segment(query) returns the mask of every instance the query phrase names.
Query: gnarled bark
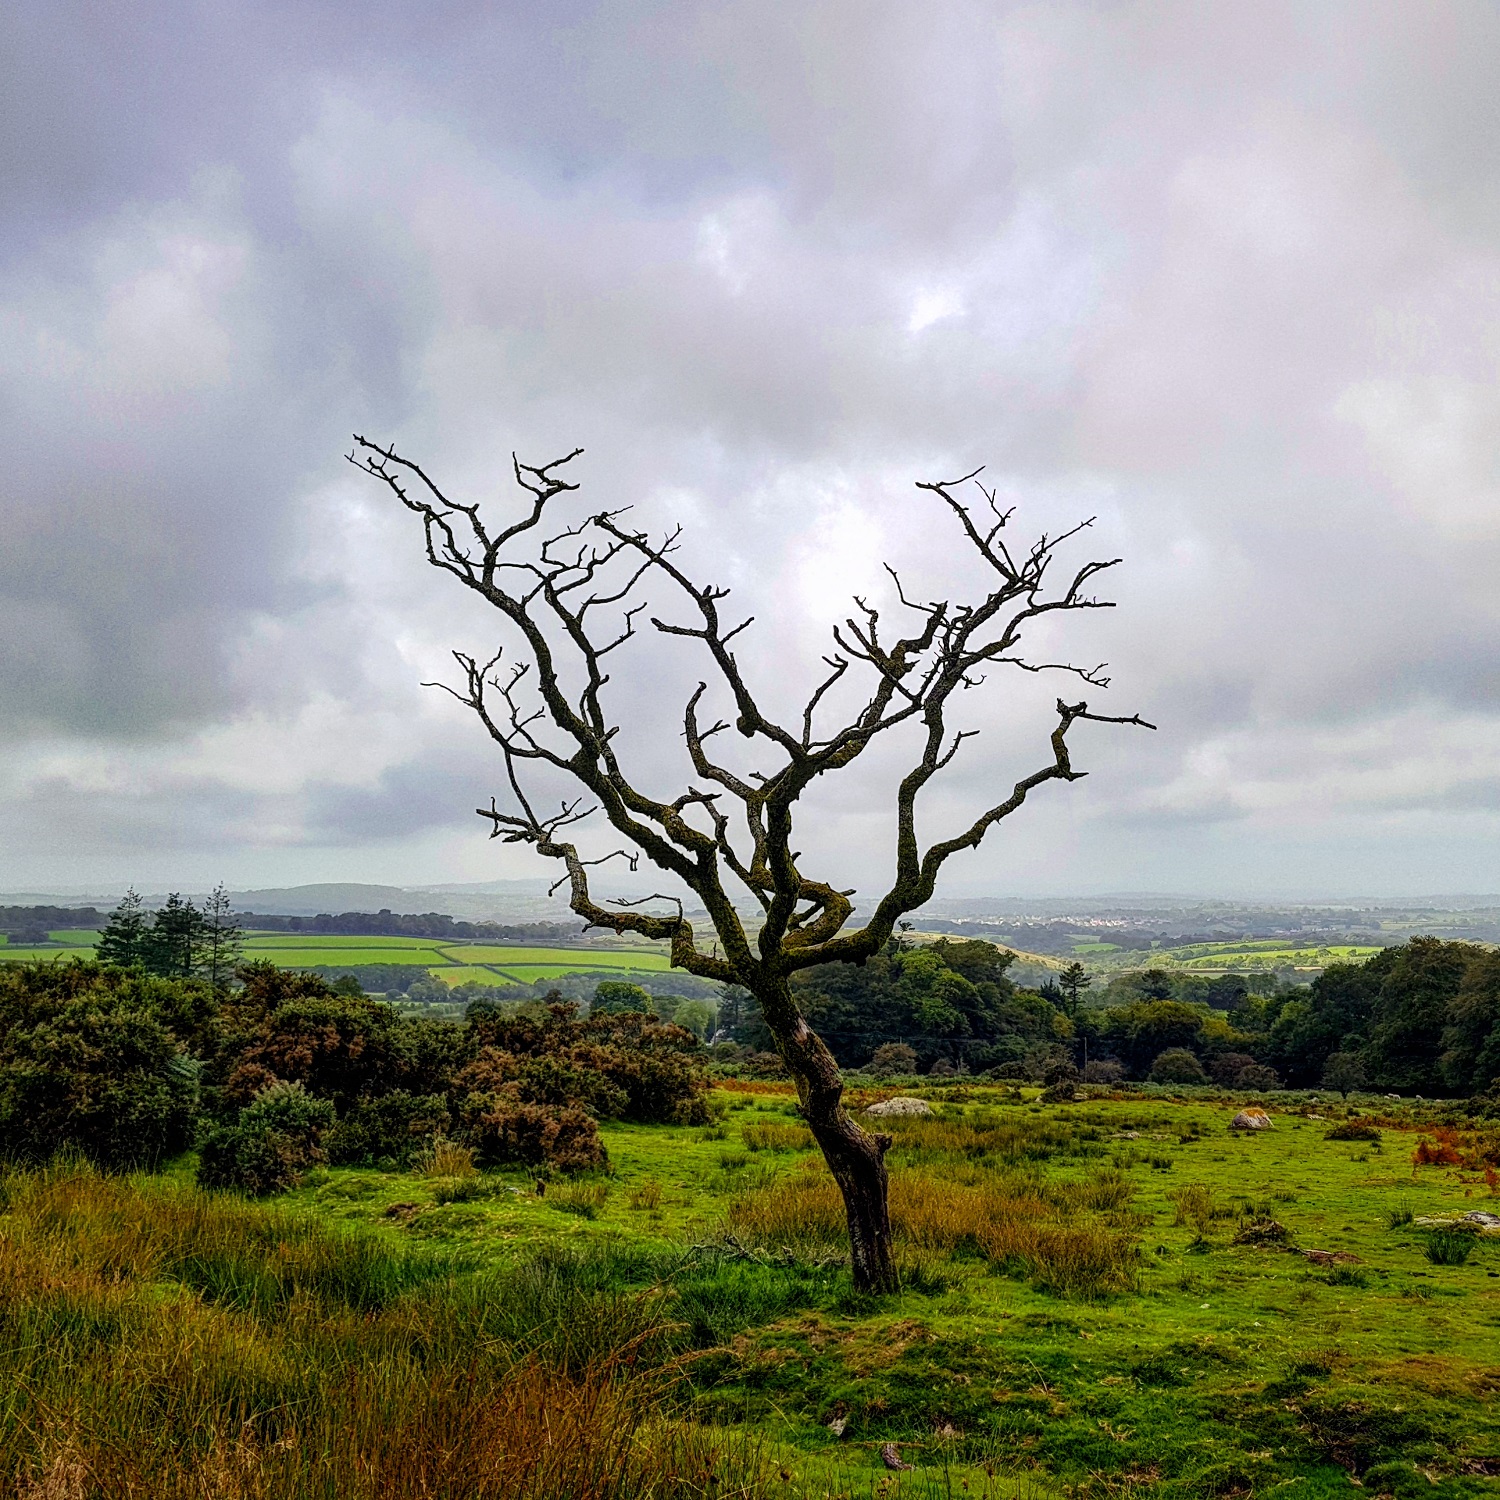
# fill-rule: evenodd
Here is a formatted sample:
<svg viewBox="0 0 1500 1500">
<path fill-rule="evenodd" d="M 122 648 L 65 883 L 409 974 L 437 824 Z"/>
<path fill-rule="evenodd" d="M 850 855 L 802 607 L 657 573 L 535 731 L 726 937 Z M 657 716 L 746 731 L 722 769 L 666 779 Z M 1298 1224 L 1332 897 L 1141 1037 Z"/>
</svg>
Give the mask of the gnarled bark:
<svg viewBox="0 0 1500 1500">
<path fill-rule="evenodd" d="M 948 714 L 955 692 L 979 686 L 994 668 L 1066 672 L 1102 689 L 1104 668 L 1029 662 L 1019 652 L 1025 626 L 1051 613 L 1113 607 L 1084 592 L 1090 580 L 1119 560 L 1086 562 L 1051 589 L 1047 575 L 1059 547 L 1089 525 L 1012 550 L 1004 533 L 1012 515 L 979 485 L 988 515 L 957 497 L 960 482 L 919 484 L 955 514 L 962 537 L 990 571 L 990 589 L 975 601 L 913 602 L 891 572 L 910 629 L 883 640 L 880 611 L 856 597 L 854 613 L 836 631 L 827 674 L 790 728 L 764 713 L 729 645 L 752 621 L 727 626 L 718 608 L 729 591 L 693 582 L 675 561 L 677 531 L 655 542 L 606 511 L 551 530 L 542 525 L 578 486 L 560 473 L 582 450 L 543 466 L 511 465 L 525 502 L 509 524 L 493 527 L 478 504 L 449 499 L 413 461 L 356 435 L 350 462 L 378 479 L 422 522 L 428 561 L 491 604 L 512 626 L 519 648 L 508 663 L 503 649 L 486 661 L 455 651 L 464 680 L 449 691 L 475 713 L 501 752 L 508 798 L 478 810 L 497 838 L 526 844 L 562 865 L 571 906 L 588 924 L 669 943 L 672 963 L 698 976 L 741 985 L 754 995 L 799 1093 L 807 1121 L 845 1197 L 855 1286 L 878 1292 L 894 1285 L 884 1154 L 890 1138 L 863 1131 L 842 1108 L 839 1067 L 796 1005 L 790 981 L 797 970 L 832 961 L 862 963 L 885 947 L 901 918 L 931 899 L 941 867 L 955 853 L 972 848 L 1045 782 L 1077 780 L 1066 737 L 1077 721 L 1146 724 L 1137 716 L 1104 716 L 1058 698 L 1049 759 L 961 831 L 923 846 L 918 833 L 919 796 L 975 732 L 950 728 Z M 633 639 L 651 581 L 664 582 L 689 612 L 686 622 L 649 617 L 658 632 L 700 641 L 741 736 L 770 753 L 770 768 L 739 773 L 711 753 L 710 742 L 732 722 L 699 718 L 710 684 L 700 681 L 685 701 L 683 733 L 693 774 L 714 791 L 691 785 L 671 802 L 647 796 L 620 762 L 605 699 L 607 657 Z M 853 895 L 803 872 L 792 843 L 795 805 L 814 778 L 850 767 L 874 740 L 907 724 L 917 729 L 922 750 L 897 788 L 895 870 L 863 924 L 849 931 Z M 590 894 L 589 868 L 567 831 L 598 810 L 628 845 L 605 857 L 647 860 L 698 896 L 713 927 L 714 944 L 705 952 L 675 897 L 648 898 L 677 906 L 673 914 L 599 905 Z M 570 776 L 587 794 L 544 816 L 528 796 L 525 772 L 539 765 Z M 870 676 L 868 695 L 858 713 L 827 728 L 818 721 L 856 663 Z M 726 876 L 759 907 L 759 930 L 747 927 L 729 892 Z"/>
</svg>

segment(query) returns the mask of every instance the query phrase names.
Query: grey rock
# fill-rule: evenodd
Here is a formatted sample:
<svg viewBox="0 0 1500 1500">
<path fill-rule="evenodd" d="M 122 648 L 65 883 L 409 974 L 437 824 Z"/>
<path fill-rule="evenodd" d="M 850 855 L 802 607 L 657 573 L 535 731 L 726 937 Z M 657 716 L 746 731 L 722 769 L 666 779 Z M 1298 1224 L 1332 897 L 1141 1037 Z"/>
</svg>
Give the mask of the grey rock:
<svg viewBox="0 0 1500 1500">
<path fill-rule="evenodd" d="M 865 1111 L 866 1115 L 874 1117 L 924 1117 L 933 1115 L 934 1111 L 924 1100 L 907 1096 L 899 1096 L 881 1102 L 871 1106 Z"/>
</svg>

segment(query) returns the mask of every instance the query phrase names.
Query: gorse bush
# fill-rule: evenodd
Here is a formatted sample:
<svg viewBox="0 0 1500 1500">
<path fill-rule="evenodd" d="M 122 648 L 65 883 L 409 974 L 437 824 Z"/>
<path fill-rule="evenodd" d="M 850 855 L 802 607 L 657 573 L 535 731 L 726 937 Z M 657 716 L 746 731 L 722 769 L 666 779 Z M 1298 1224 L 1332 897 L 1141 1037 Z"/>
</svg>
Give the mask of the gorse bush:
<svg viewBox="0 0 1500 1500">
<path fill-rule="evenodd" d="M 197 985 L 186 998 L 173 984 L 141 975 L 107 971 L 93 964 L 47 965 L 0 965 L 0 1153 L 14 1161 L 43 1162 L 60 1149 L 73 1149 L 104 1168 L 151 1166 L 184 1150 L 191 1140 L 197 1097 L 198 1067 L 185 1050 L 182 1035 L 194 1029 L 196 1000 L 210 1003 Z"/>
<path fill-rule="evenodd" d="M 478 1050 L 456 1076 L 454 1086 L 461 1097 L 460 1130 L 484 1164 L 516 1163 L 579 1172 L 601 1165 L 607 1158 L 595 1124 L 596 1118 L 618 1118 L 641 1123 L 704 1124 L 709 1118 L 706 1080 L 696 1054 L 697 1040 L 688 1032 L 636 1010 L 605 1011 L 580 1021 L 572 1004 L 552 1003 L 543 1008 L 517 1012 L 488 1003 L 470 1007 L 470 1027 Z"/>
<path fill-rule="evenodd" d="M 0 1157 L 37 1164 L 68 1148 L 109 1169 L 156 1165 L 200 1139 L 204 1184 L 264 1194 L 289 1188 L 312 1164 L 408 1166 L 440 1137 L 458 1137 L 482 1161 L 580 1172 L 605 1161 L 597 1120 L 702 1124 L 710 1119 L 700 1045 L 691 1033 L 637 1010 L 580 1020 L 572 1004 L 473 1005 L 468 1024 L 404 1016 L 351 985 L 332 987 L 315 973 L 286 971 L 264 961 L 242 966 L 238 990 L 91 963 L 0 965 Z"/>
<path fill-rule="evenodd" d="M 408 1166 L 430 1149 L 450 1125 L 447 1099 L 443 1094 L 415 1095 L 401 1089 L 369 1098 L 360 1098 L 328 1133 L 326 1144 L 328 1161 L 337 1165 L 375 1165 Z"/>
<path fill-rule="evenodd" d="M 229 1124 L 209 1129 L 200 1145 L 198 1180 L 205 1187 L 238 1189 L 258 1196 L 282 1191 L 294 1186 L 309 1168 L 326 1160 L 322 1139 L 334 1128 L 336 1116 L 332 1102 L 309 1095 L 300 1083 L 276 1083 L 269 1086 Z"/>
</svg>

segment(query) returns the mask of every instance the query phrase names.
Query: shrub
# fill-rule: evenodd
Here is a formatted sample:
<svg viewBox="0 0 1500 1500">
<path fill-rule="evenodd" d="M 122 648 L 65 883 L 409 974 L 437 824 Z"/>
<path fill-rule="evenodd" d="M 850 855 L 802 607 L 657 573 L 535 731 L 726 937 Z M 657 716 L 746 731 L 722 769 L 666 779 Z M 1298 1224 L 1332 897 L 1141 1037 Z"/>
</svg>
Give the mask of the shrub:
<svg viewBox="0 0 1500 1500">
<path fill-rule="evenodd" d="M 38 1162 L 65 1148 L 72 1148 L 103 1168 L 151 1166 L 185 1149 L 191 1140 L 197 1095 L 197 1065 L 184 1054 L 173 1028 L 173 1011 L 181 1007 L 180 990 L 196 987 L 88 965 L 0 966 L 0 1151 L 12 1160 Z"/>
<path fill-rule="evenodd" d="M 579 1022 L 572 1004 L 551 1003 L 543 1011 L 502 1011 L 493 1006 L 471 1008 L 471 1027 L 479 1045 L 474 1060 L 458 1073 L 455 1085 L 462 1091 L 481 1093 L 509 1092 L 525 1104 L 586 1110 L 598 1116 L 647 1123 L 703 1124 L 710 1118 L 707 1100 L 707 1079 L 701 1065 L 698 1044 L 691 1033 L 638 1011 L 607 1012 Z"/>
<path fill-rule="evenodd" d="M 903 1043 L 885 1043 L 875 1049 L 866 1070 L 877 1077 L 908 1075 L 915 1073 L 919 1057 L 914 1049 Z"/>
<path fill-rule="evenodd" d="M 443 1095 L 412 1095 L 401 1089 L 371 1098 L 361 1098 L 328 1134 L 326 1145 L 329 1162 L 346 1166 L 385 1163 L 406 1167 L 447 1128 L 449 1121 L 447 1102 Z"/>
<path fill-rule="evenodd" d="M 1274 1069 L 1268 1066 L 1256 1063 L 1252 1063 L 1240 1070 L 1234 1080 L 1235 1087 L 1242 1089 L 1262 1091 L 1279 1090 L 1282 1086 L 1280 1077 Z"/>
<path fill-rule="evenodd" d="M 391 1006 L 361 995 L 336 994 L 316 974 L 267 973 L 269 965 L 255 964 L 241 970 L 246 988 L 224 1009 L 230 1036 L 217 1066 L 234 1094 L 236 1071 L 249 1068 L 288 1081 L 302 1083 L 311 1093 L 333 1101 L 341 1114 L 347 1113 L 361 1096 L 374 1096 L 398 1088 L 404 1080 L 405 1024 Z"/>
<path fill-rule="evenodd" d="M 1241 1073 L 1247 1068 L 1256 1066 L 1256 1058 L 1244 1052 L 1228 1052 L 1219 1055 L 1211 1060 L 1209 1068 L 1213 1081 L 1223 1087 L 1231 1087 L 1236 1084 Z"/>
<path fill-rule="evenodd" d="M 1088 1062 L 1083 1068 L 1082 1075 L 1084 1083 L 1104 1085 L 1113 1085 L 1123 1080 L 1125 1075 L 1123 1066 L 1113 1058 Z"/>
<path fill-rule="evenodd" d="M 1377 1142 L 1381 1141 L 1381 1133 L 1371 1120 L 1354 1119 L 1339 1123 L 1325 1132 L 1324 1139 L 1332 1141 Z"/>
<path fill-rule="evenodd" d="M 1461 1165 L 1462 1157 L 1457 1141 L 1452 1132 L 1438 1128 L 1436 1141 L 1424 1137 L 1420 1139 L 1412 1154 L 1412 1162 L 1414 1166 L 1432 1165 L 1439 1166 Z"/>
<path fill-rule="evenodd" d="M 309 1094 L 300 1083 L 277 1082 L 266 1089 L 228 1125 L 212 1128 L 201 1142 L 198 1181 L 204 1187 L 237 1189 L 261 1197 L 295 1186 L 305 1171 L 326 1159 L 322 1138 L 334 1125 L 336 1116 L 332 1103 Z"/>
<path fill-rule="evenodd" d="M 464 1108 L 466 1141 L 474 1148 L 476 1162 L 483 1166 L 518 1164 L 533 1167 L 549 1166 L 564 1172 L 579 1172 L 602 1166 L 608 1158 L 593 1117 L 575 1106 L 538 1105 L 524 1102 L 512 1094 L 498 1093 L 471 1095 Z"/>
<path fill-rule="evenodd" d="M 1150 1082 L 1162 1084 L 1191 1085 L 1207 1082 L 1207 1075 L 1196 1055 L 1186 1048 L 1168 1048 L 1157 1055 L 1150 1074 Z"/>
</svg>

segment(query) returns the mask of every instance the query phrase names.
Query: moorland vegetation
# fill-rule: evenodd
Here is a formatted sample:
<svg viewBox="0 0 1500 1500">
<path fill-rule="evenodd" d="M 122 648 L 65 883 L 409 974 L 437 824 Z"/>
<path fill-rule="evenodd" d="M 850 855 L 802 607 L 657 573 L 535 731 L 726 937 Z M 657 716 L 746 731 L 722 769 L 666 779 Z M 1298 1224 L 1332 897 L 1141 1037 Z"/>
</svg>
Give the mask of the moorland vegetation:
<svg viewBox="0 0 1500 1500">
<path fill-rule="evenodd" d="M 640 988 L 616 980 L 590 1009 L 486 996 L 459 1022 L 415 1015 L 315 976 L 252 963 L 225 985 L 79 961 L 0 967 L 0 1268 L 1 1492 L 33 1500 L 142 1494 L 264 1500 L 306 1496 L 596 1497 L 736 1495 L 1258 1493 L 1292 1482 L 1308 1494 L 1457 1500 L 1494 1491 L 1500 1448 L 1491 1391 L 1500 1257 L 1471 1215 L 1500 1203 L 1500 1100 L 1418 1105 L 1352 1086 L 1348 1104 L 1211 1081 L 1213 1064 L 1329 1013 L 1350 1018 L 1332 1044 L 1368 1059 L 1412 992 L 1427 998 L 1424 1054 L 1445 1058 L 1474 1021 L 1486 952 L 1393 951 L 1352 1002 L 1351 975 L 1222 1011 L 1176 999 L 1135 999 L 1097 1011 L 1006 987 L 1003 964 L 949 945 L 891 949 L 868 967 L 871 985 L 945 1030 L 1024 1038 L 1021 1060 L 965 1075 L 935 1067 L 901 1079 L 854 1075 L 856 1110 L 901 1089 L 923 1093 L 932 1116 L 886 1119 L 897 1292 L 865 1296 L 851 1282 L 842 1195 L 816 1147 L 791 1082 L 743 1077 L 735 1056 L 661 1020 Z M 1057 1070 L 1081 1055 L 1082 1038 L 1129 1038 L 1133 1070 L 1157 1071 L 1163 1036 L 1201 1067 L 1193 1080 L 1085 1085 Z M 1271 1104 L 1276 1128 L 1242 1139 L 1225 1127 L 1248 1099 Z M 1194 1017 L 1192 1029 L 1160 1031 L 1161 1005 Z"/>
</svg>

